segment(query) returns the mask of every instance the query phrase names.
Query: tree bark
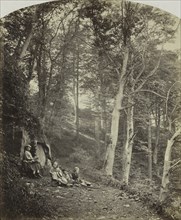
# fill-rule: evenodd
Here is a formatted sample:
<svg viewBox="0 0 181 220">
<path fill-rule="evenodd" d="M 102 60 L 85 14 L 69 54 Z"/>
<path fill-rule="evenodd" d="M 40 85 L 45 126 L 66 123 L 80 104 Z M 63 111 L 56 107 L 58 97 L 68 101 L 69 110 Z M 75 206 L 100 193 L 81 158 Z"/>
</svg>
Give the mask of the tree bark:
<svg viewBox="0 0 181 220">
<path fill-rule="evenodd" d="M 100 155 L 100 135 L 101 125 L 100 127 L 101 124 L 100 117 L 98 114 L 95 118 L 95 138 L 97 145 L 97 149 L 96 154 L 97 158 L 101 158 L 99 157 Z"/>
<path fill-rule="evenodd" d="M 112 113 L 111 133 L 112 143 L 107 149 L 107 162 L 105 167 L 105 171 L 108 176 L 112 176 L 113 170 L 114 159 L 115 155 L 115 151 L 117 143 L 118 137 L 119 128 L 120 110 L 120 104 L 119 102 L 122 102 L 123 98 L 123 91 L 120 90 L 123 90 L 123 87 L 120 87 L 119 95 L 118 93 L 117 95 L 113 112 Z M 119 103 L 119 107 L 118 104 L 118 102 Z"/>
<path fill-rule="evenodd" d="M 123 167 L 123 174 L 122 178 L 124 183 L 127 185 L 128 185 L 129 181 L 129 177 L 131 164 L 132 150 L 133 146 L 134 132 L 134 106 L 132 106 L 128 109 L 127 118 L 127 130 L 126 141 L 124 149 L 123 162 L 124 160 Z M 130 97 L 129 100 L 129 104 L 132 104 L 132 101 Z"/>
<path fill-rule="evenodd" d="M 148 120 L 148 174 L 150 182 L 152 179 L 152 133 L 151 128 L 152 124 L 151 119 L 151 115 L 149 111 Z"/>
<path fill-rule="evenodd" d="M 75 117 L 74 120 L 76 132 L 76 136 L 78 139 L 79 133 L 79 51 L 78 51 L 79 49 L 77 48 L 76 58 L 74 53 L 73 62 L 73 71 L 74 75 L 73 80 L 73 89 L 74 105 L 74 113 Z"/>
<path fill-rule="evenodd" d="M 17 64 L 19 64 L 23 57 L 24 57 L 28 47 L 32 38 L 33 34 L 33 28 L 32 26 L 27 36 L 23 46 L 20 53 L 19 59 L 19 63 Z"/>
<path fill-rule="evenodd" d="M 76 83 L 76 135 L 78 139 L 79 136 L 79 49 L 78 47 L 77 56 L 77 68 Z"/>
<path fill-rule="evenodd" d="M 122 103 L 124 96 L 124 91 L 125 79 L 127 68 L 128 59 L 129 55 L 129 51 L 128 47 L 125 47 L 124 53 L 123 62 L 121 73 L 119 81 L 119 89 L 117 94 L 115 98 L 115 102 L 114 107 L 112 114 L 111 133 L 112 144 L 107 149 L 107 154 L 106 152 L 107 158 L 107 162 L 105 168 L 106 175 L 111 176 L 112 176 L 113 172 L 113 168 L 115 153 L 116 146 L 117 144 L 119 128 L 120 111 L 122 108 Z"/>
<path fill-rule="evenodd" d="M 167 141 L 167 145 L 165 153 L 164 161 L 163 174 L 162 179 L 162 183 L 160 193 L 159 199 L 161 203 L 162 202 L 166 199 L 168 191 L 168 187 L 170 182 L 169 178 L 171 162 L 171 151 L 173 146 L 175 142 L 175 140 L 181 133 L 181 129 L 180 129 L 176 131 L 173 135 L 170 140 Z"/>
<path fill-rule="evenodd" d="M 45 66 L 44 68 L 45 62 L 45 55 L 43 51 L 43 45 L 40 45 L 38 58 L 37 59 L 37 68 L 38 80 L 39 96 L 40 105 L 39 114 L 41 119 L 44 118 L 45 110 L 46 91 L 46 81 Z"/>
<path fill-rule="evenodd" d="M 157 106 L 157 110 L 155 111 L 157 111 L 156 116 L 156 136 L 155 145 L 153 153 L 153 162 L 156 166 L 157 165 L 158 159 L 158 151 L 159 145 L 160 129 L 160 108 L 161 107 Z"/>
<path fill-rule="evenodd" d="M 34 28 L 34 21 L 35 23 L 37 18 L 36 14 L 37 16 L 37 12 L 36 10 L 32 16 L 32 20 L 31 27 L 30 26 L 29 31 L 27 35 L 24 43 L 21 49 L 18 62 L 18 66 L 19 66 L 23 57 L 24 57 L 30 43 L 33 36 Z"/>
</svg>

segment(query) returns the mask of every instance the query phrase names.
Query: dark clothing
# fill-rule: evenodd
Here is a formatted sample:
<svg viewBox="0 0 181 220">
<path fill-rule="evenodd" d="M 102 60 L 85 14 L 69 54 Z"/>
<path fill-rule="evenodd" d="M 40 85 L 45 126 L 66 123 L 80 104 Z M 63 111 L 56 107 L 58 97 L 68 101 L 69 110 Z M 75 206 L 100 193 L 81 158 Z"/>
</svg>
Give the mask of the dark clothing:
<svg viewBox="0 0 181 220">
<path fill-rule="evenodd" d="M 75 172 L 73 172 L 72 175 L 72 179 L 76 181 L 79 179 L 79 175 Z"/>
</svg>

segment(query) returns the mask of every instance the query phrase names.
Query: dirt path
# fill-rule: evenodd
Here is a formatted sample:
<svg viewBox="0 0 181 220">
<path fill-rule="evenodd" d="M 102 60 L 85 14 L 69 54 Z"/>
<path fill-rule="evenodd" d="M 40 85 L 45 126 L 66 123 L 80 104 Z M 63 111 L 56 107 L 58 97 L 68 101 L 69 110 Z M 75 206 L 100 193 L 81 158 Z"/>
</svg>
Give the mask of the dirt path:
<svg viewBox="0 0 181 220">
<path fill-rule="evenodd" d="M 47 195 L 51 202 L 56 205 L 57 209 L 53 219 L 72 220 L 135 220 L 137 219 L 142 220 L 160 220 L 163 219 L 153 212 L 155 211 L 150 210 L 141 202 L 134 198 L 132 198 L 123 191 L 118 189 L 101 185 L 93 184 L 93 187 L 91 188 L 81 186 L 65 187 L 52 187 L 49 180 L 34 180 L 34 190 L 38 192 L 43 195 Z M 43 219 L 48 219 L 47 217 Z"/>
</svg>

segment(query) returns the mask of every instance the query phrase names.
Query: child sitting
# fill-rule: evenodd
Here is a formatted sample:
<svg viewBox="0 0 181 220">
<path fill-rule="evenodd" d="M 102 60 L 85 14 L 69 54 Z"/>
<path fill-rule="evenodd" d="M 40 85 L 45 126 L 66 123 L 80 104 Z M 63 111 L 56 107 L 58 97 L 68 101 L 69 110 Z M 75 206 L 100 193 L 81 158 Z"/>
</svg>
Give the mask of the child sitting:
<svg viewBox="0 0 181 220">
<path fill-rule="evenodd" d="M 53 183 L 56 185 L 62 186 L 60 185 L 66 186 L 68 183 L 67 179 L 66 179 L 64 174 L 62 170 L 60 168 L 57 162 L 55 161 L 53 164 L 51 170 L 50 168 L 50 172 L 52 179 Z"/>
<path fill-rule="evenodd" d="M 80 178 L 80 171 L 79 167 L 75 167 L 72 173 L 72 179 L 74 184 L 78 186 L 79 184 L 83 186 L 91 186 L 91 183 Z"/>
<path fill-rule="evenodd" d="M 80 177 L 80 173 L 79 175 L 80 172 L 79 167 L 75 167 L 72 173 L 72 178 L 74 183 L 80 183 L 81 182 Z"/>
</svg>

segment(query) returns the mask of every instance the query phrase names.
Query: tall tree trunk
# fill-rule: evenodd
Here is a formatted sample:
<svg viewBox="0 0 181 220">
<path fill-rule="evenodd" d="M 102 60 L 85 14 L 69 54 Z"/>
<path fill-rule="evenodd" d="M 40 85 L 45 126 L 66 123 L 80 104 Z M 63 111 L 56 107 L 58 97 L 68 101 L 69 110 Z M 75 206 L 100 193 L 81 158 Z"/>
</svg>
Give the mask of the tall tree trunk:
<svg viewBox="0 0 181 220">
<path fill-rule="evenodd" d="M 76 53 L 73 54 L 73 75 L 74 73 L 73 80 L 73 92 L 74 108 L 74 119 L 76 134 L 77 139 L 79 135 L 79 58 L 80 60 L 79 53 L 79 49 L 77 46 L 76 50 L 77 49 Z"/>
<path fill-rule="evenodd" d="M 75 121 L 76 125 L 76 136 L 78 139 L 79 135 L 79 58 L 80 60 L 79 55 L 79 48 L 77 48 L 77 62 L 76 71 L 77 69 L 76 74 L 76 110 L 75 114 L 77 115 L 75 115 L 76 123 Z"/>
<path fill-rule="evenodd" d="M 100 104 L 100 88 L 97 84 L 96 94 L 98 105 L 97 103 L 96 109 L 97 115 L 96 113 L 95 120 L 95 137 L 97 145 L 97 157 L 99 156 L 100 152 L 100 142 L 101 126 L 101 118 L 102 110 L 99 108 Z"/>
<path fill-rule="evenodd" d="M 30 28 L 32 29 L 30 29 L 25 41 L 21 50 L 19 58 L 19 63 L 17 64 L 19 64 L 23 57 L 24 57 L 29 45 L 33 35 L 33 27 Z"/>
<path fill-rule="evenodd" d="M 156 165 L 158 161 L 158 155 L 159 145 L 160 129 L 160 108 L 157 104 L 157 108 L 156 121 L 156 136 L 155 145 L 153 153 L 153 163 Z"/>
<path fill-rule="evenodd" d="M 79 121 L 78 114 L 79 108 L 78 104 L 79 100 L 79 92 L 78 88 L 79 84 L 78 86 L 79 83 L 77 81 L 79 77 L 77 75 L 77 71 L 75 75 L 74 74 L 73 83 L 73 91 L 74 107 L 74 119 L 76 134 L 76 136 L 78 136 L 79 130 Z"/>
<path fill-rule="evenodd" d="M 112 142 L 107 149 L 107 158 L 105 167 L 105 171 L 108 176 L 112 176 L 113 172 L 113 168 L 115 153 L 116 146 L 117 144 L 119 128 L 120 110 L 120 104 L 122 103 L 123 97 L 123 86 L 121 86 L 119 90 L 119 94 L 117 94 L 116 100 L 115 102 L 114 109 L 112 113 L 111 133 Z"/>
<path fill-rule="evenodd" d="M 123 62 L 120 78 L 119 83 L 119 89 L 117 94 L 115 98 L 115 102 L 114 107 L 112 114 L 112 118 L 111 131 L 112 144 L 107 148 L 107 154 L 106 152 L 107 158 L 107 159 L 105 167 L 105 171 L 107 175 L 112 176 L 113 172 L 113 166 L 114 162 L 115 152 L 116 147 L 118 138 L 119 127 L 120 111 L 122 107 L 122 103 L 124 96 L 123 92 L 124 92 L 125 79 L 124 76 L 126 75 L 129 52 L 128 47 L 125 47 Z"/>
<path fill-rule="evenodd" d="M 152 123 L 151 118 L 151 114 L 149 111 L 148 120 L 148 173 L 149 179 L 151 182 L 152 178 L 152 133 L 151 129 Z"/>
<path fill-rule="evenodd" d="M 125 145 L 124 149 L 123 162 L 124 160 L 123 169 L 123 174 L 122 178 L 124 183 L 128 186 L 129 178 L 131 164 L 132 150 L 133 146 L 134 132 L 134 106 L 130 106 L 132 107 L 128 108 L 127 117 L 127 136 Z M 129 104 L 133 105 L 131 98 L 129 98 Z"/>
<path fill-rule="evenodd" d="M 20 65 L 21 61 L 25 55 L 29 45 L 30 45 L 31 40 L 33 36 L 34 26 L 34 22 L 36 22 L 37 18 L 37 9 L 34 13 L 33 15 L 32 13 L 32 20 L 31 27 L 30 27 L 24 43 L 21 49 L 18 62 L 18 66 Z"/>
<path fill-rule="evenodd" d="M 73 93 L 73 97 L 74 111 L 74 124 L 76 125 L 77 110 L 77 109 L 76 105 L 77 107 L 76 103 L 77 99 L 76 98 L 76 82 L 75 75 L 74 73 L 73 80 L 73 90 L 72 88 Z"/>
<path fill-rule="evenodd" d="M 175 140 L 181 133 L 181 129 L 180 129 L 176 131 L 173 135 L 170 140 L 167 141 L 167 145 L 165 153 L 164 161 L 163 174 L 162 179 L 162 183 L 160 193 L 159 199 L 161 203 L 162 202 L 166 199 L 168 192 L 168 188 L 170 180 L 169 179 L 169 174 L 171 162 L 171 151 L 174 144 Z"/>
<path fill-rule="evenodd" d="M 101 93 L 102 98 L 101 111 L 101 130 L 102 128 L 105 133 L 106 127 L 106 100 L 103 94 Z"/>
<path fill-rule="evenodd" d="M 96 155 L 96 156 L 99 160 L 100 156 L 100 134 L 101 126 L 100 115 L 98 114 L 95 118 L 95 138 L 97 146 Z"/>
<path fill-rule="evenodd" d="M 37 60 L 37 70 L 38 80 L 39 98 L 39 117 L 40 121 L 41 129 L 42 136 L 44 136 L 45 117 L 46 107 L 46 88 L 46 77 L 45 60 L 45 51 L 43 51 L 43 44 L 41 44 L 39 48 L 39 52 Z"/>
</svg>

